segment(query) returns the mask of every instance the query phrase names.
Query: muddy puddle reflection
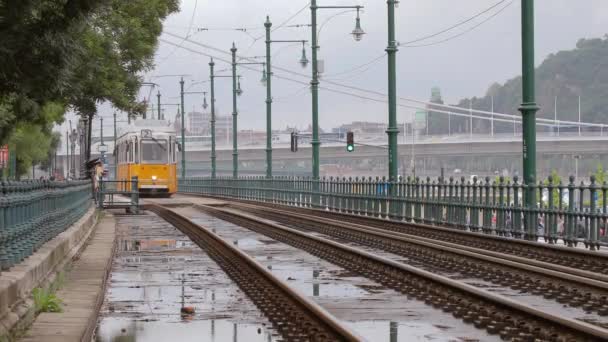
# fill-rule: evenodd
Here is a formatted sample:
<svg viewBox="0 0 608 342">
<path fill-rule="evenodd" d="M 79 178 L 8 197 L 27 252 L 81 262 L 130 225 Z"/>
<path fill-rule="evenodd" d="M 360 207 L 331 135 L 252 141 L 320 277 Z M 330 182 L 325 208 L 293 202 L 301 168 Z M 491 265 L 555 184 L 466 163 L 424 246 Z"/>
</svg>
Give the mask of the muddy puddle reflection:
<svg viewBox="0 0 608 342">
<path fill-rule="evenodd" d="M 276 341 L 280 338 L 258 310 L 211 259 L 186 237 L 171 226 L 152 214 L 137 216 L 117 216 L 117 239 L 118 245 L 95 338 L 96 342 L 159 341 L 246 341 L 261 342 Z"/>
</svg>

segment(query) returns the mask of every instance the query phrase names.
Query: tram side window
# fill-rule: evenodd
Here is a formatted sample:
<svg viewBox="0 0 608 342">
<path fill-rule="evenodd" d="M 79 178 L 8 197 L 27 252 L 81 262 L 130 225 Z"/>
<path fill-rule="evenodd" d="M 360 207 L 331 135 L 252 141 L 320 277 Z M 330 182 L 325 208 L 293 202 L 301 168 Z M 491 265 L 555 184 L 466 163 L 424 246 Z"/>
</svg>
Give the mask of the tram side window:
<svg viewBox="0 0 608 342">
<path fill-rule="evenodd" d="M 131 140 L 128 144 L 127 152 L 128 156 L 128 162 L 131 163 L 133 162 L 133 143 Z"/>
</svg>

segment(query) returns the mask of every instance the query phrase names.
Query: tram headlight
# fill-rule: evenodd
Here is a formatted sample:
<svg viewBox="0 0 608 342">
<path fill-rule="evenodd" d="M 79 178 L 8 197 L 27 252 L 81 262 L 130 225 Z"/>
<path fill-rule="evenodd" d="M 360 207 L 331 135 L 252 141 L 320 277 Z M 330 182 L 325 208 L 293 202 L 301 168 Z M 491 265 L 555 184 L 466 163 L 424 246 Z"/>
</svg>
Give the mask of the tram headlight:
<svg viewBox="0 0 608 342">
<path fill-rule="evenodd" d="M 158 180 L 157 179 L 157 175 L 156 177 L 155 175 L 150 178 L 154 181 Z"/>
</svg>

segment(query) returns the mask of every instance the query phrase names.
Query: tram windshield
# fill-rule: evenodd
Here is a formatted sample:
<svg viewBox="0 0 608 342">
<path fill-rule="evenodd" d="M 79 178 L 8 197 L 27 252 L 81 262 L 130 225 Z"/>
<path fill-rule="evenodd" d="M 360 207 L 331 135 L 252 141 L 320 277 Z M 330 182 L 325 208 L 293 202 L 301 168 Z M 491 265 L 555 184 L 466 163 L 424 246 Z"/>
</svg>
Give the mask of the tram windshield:
<svg viewBox="0 0 608 342">
<path fill-rule="evenodd" d="M 168 159 L 167 140 L 161 139 L 143 139 L 141 149 L 141 162 L 147 164 L 168 164 Z"/>
</svg>

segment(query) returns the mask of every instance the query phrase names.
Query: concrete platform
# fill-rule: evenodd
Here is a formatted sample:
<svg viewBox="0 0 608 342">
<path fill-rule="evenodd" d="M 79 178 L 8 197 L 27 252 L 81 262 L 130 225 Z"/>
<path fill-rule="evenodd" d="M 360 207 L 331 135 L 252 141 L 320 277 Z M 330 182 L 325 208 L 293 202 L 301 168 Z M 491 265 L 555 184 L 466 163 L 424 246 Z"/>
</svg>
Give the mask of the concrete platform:
<svg viewBox="0 0 608 342">
<path fill-rule="evenodd" d="M 41 313 L 36 319 L 32 326 L 20 341 L 29 342 L 47 341 L 78 342 L 91 340 L 96 324 L 98 313 L 104 298 L 106 280 L 110 270 L 115 247 L 115 220 L 112 214 L 106 213 L 98 225 L 84 250 L 66 277 L 64 287 L 57 292 L 57 297 L 63 301 L 63 313 Z"/>
<path fill-rule="evenodd" d="M 45 244 L 35 253 L 9 270 L 0 274 L 0 340 L 9 339 L 12 334 L 27 327 L 32 321 L 34 317 L 33 303 L 31 299 L 31 291 L 37 287 L 44 287 L 54 279 L 58 272 L 62 271 L 67 263 L 76 255 L 90 235 L 97 221 L 97 213 L 93 207 L 77 222 L 53 239 Z"/>
</svg>

